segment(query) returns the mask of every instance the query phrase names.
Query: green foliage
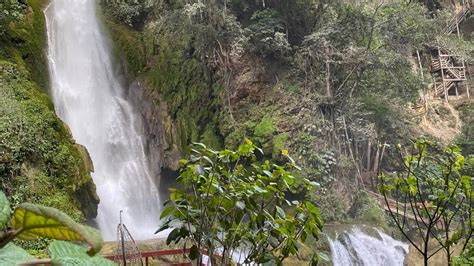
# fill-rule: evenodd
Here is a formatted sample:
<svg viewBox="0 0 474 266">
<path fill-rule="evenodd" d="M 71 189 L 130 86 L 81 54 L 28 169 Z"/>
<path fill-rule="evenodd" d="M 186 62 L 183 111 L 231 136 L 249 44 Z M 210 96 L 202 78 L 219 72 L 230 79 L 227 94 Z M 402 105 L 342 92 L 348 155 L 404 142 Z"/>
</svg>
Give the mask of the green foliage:
<svg viewBox="0 0 474 266">
<path fill-rule="evenodd" d="M 379 203 L 366 192 L 362 191 L 356 194 L 357 195 L 354 203 L 352 207 L 354 219 L 377 227 L 386 228 L 387 224 L 385 220 L 385 211 L 381 208 Z"/>
<path fill-rule="evenodd" d="M 48 96 L 45 92 L 48 84 L 48 72 L 44 50 L 46 39 L 44 17 L 42 9 L 47 1 L 43 0 L 18 1 L 8 0 L 2 1 L 1 5 L 9 5 L 15 2 L 21 6 L 21 14 L 15 22 L 10 24 L 7 36 L 1 37 L 0 56 L 0 186 L 10 200 L 13 207 L 24 201 L 36 202 L 42 204 L 51 204 L 73 216 L 76 221 L 84 221 L 85 217 L 95 217 L 98 201 L 92 179 L 86 166 L 85 159 L 78 150 L 67 128 L 55 114 L 53 106 Z M 90 190 L 87 197 L 78 197 L 79 191 Z"/>
<path fill-rule="evenodd" d="M 206 128 L 201 138 L 203 143 L 208 146 L 216 149 L 222 147 L 221 140 L 219 136 L 216 134 L 217 130 L 211 126 L 213 125 L 211 124 Z"/>
<path fill-rule="evenodd" d="M 149 13 L 152 6 L 152 1 L 144 0 L 137 0 L 133 1 L 103 1 L 104 8 L 108 10 L 109 13 L 113 15 L 114 18 L 123 23 L 131 27 L 137 28 L 143 25 L 144 21 Z"/>
<path fill-rule="evenodd" d="M 431 255 L 440 250 L 431 253 L 433 243 L 440 245 L 445 252 L 447 261 L 451 261 L 451 252 L 454 245 L 468 242 L 474 235 L 474 210 L 472 206 L 474 177 L 464 174 L 464 169 L 468 167 L 471 162 L 465 159 L 458 147 L 449 146 L 440 151 L 433 143 L 423 140 L 418 140 L 411 149 L 401 150 L 403 157 L 403 170 L 393 175 L 381 175 L 380 180 L 380 190 L 384 197 L 392 196 L 400 202 L 398 207 L 391 206 L 390 213 L 392 218 L 401 232 L 424 258 L 426 266 Z M 403 220 L 409 216 L 416 221 L 411 227 Z M 415 230 L 417 239 L 414 239 L 406 233 L 410 230 Z M 422 245 L 418 244 L 418 237 L 422 239 Z"/>
<path fill-rule="evenodd" d="M 405 142 L 414 137 L 412 112 L 407 110 L 407 104 L 419 100 L 419 91 L 426 87 L 426 82 L 415 73 L 410 58 L 416 49 L 432 46 L 444 18 L 433 18 L 421 4 L 415 1 L 400 1 L 356 3 L 352 1 L 298 0 L 262 1 L 246 0 L 224 1 L 163 1 L 142 31 L 130 31 L 130 27 L 110 26 L 113 34 L 125 51 L 133 72 L 146 81 L 149 94 L 161 96 L 156 105 L 168 112 L 176 128 L 181 150 L 187 153 L 187 144 L 198 141 L 213 147 L 236 147 L 243 136 L 252 136 L 261 147 L 276 160 L 282 148 L 288 149 L 298 156 L 303 175 L 324 185 L 313 198 L 327 210 L 336 210 L 336 214 L 324 214 L 328 220 L 344 219 L 345 211 L 338 191 L 326 190 L 333 184 L 342 185 L 350 194 L 355 188 L 354 179 L 356 166 L 365 152 L 364 141 L 389 142 Z M 275 89 L 275 84 L 289 80 L 288 92 Z M 386 152 L 383 163 L 393 164 Z M 353 149 L 356 158 L 352 158 L 349 149 Z M 290 137 L 280 132 L 289 132 Z"/>
<path fill-rule="evenodd" d="M 86 227 L 77 223 L 64 213 L 56 209 L 27 203 L 24 203 L 17 206 L 11 220 L 11 229 L 15 231 L 15 237 L 24 240 L 33 240 L 39 237 L 62 240 L 81 241 L 87 242 L 90 246 L 88 253 L 92 255 L 97 253 L 102 248 L 102 240 L 98 231 L 92 228 Z"/>
<path fill-rule="evenodd" d="M 433 41 L 433 37 L 440 25 L 441 19 L 430 19 L 427 10 L 423 5 L 415 3 L 406 4 L 401 2 L 384 5 L 381 11 L 381 17 L 379 21 L 382 23 L 380 29 L 384 33 L 383 38 L 383 42 L 390 46 L 395 50 L 402 51 L 406 50 L 408 45 L 411 48 L 422 49 L 424 44 L 427 44 Z"/>
<path fill-rule="evenodd" d="M 9 24 L 13 22 L 19 21 L 23 14 L 23 9 L 26 7 L 17 0 L 5 0 L 1 2 L 0 3 L 0 39 L 2 39 L 6 33 L 9 27 Z"/>
<path fill-rule="evenodd" d="M 99 253 L 93 256 L 88 256 L 87 251 L 84 247 L 67 242 L 61 241 L 53 241 L 48 247 L 48 253 L 50 256 L 54 265 L 99 265 L 103 266 L 112 265 L 117 265 L 109 260 L 102 258 Z"/>
<path fill-rule="evenodd" d="M 247 28 L 250 32 L 250 42 L 254 45 L 250 47 L 255 52 L 263 55 L 278 56 L 284 55 L 290 48 L 285 32 L 284 22 L 277 11 L 270 9 L 264 9 L 264 10 L 255 12 L 251 19 L 251 24 Z"/>
<path fill-rule="evenodd" d="M 88 249 L 63 242 L 53 242 L 48 248 L 53 259 L 52 261 L 53 265 L 68 265 L 69 260 L 84 264 L 95 262 L 101 265 L 104 263 L 107 265 L 111 263 L 102 258 L 98 258 L 90 259 L 89 256 L 93 256 L 99 252 L 102 247 L 103 242 L 98 231 L 92 228 L 77 223 L 64 213 L 56 209 L 49 207 L 27 203 L 22 203 L 15 208 L 13 215 L 10 219 L 10 213 L 6 214 L 10 221 L 8 226 L 4 225 L 0 228 L 3 232 L 0 236 L 0 262 L 9 263 L 18 263 L 32 260 L 33 258 L 29 253 L 9 242 L 16 238 L 24 240 L 33 240 L 42 237 L 53 239 L 73 241 L 79 241 L 88 245 Z M 7 199 L 0 202 L 0 209 L 4 210 L 9 208 L 9 203 Z M 3 192 L 0 192 L 0 198 L 6 198 Z"/>
<path fill-rule="evenodd" d="M 24 249 L 29 253 L 35 257 L 38 258 L 46 258 L 48 257 L 46 249 L 51 242 L 52 240 L 46 238 L 40 237 L 39 237 L 34 240 L 23 240 L 16 238 L 12 241 L 13 243 L 14 244 Z"/>
<path fill-rule="evenodd" d="M 4 193 L 0 193 L 0 228 L 4 228 L 6 224 L 8 221 L 10 214 L 11 211 L 10 204 Z"/>
<path fill-rule="evenodd" d="M 452 265 L 455 266 L 467 266 L 474 265 L 474 240 L 471 240 L 468 245 L 467 247 L 461 255 L 459 256 L 454 257 L 453 260 Z"/>
<path fill-rule="evenodd" d="M 474 63 L 474 38 L 463 39 L 455 38 L 450 38 L 447 36 L 443 36 L 438 38 L 439 43 L 442 48 L 448 51 L 455 51 L 455 54 L 459 56 L 459 58 L 460 58 L 471 64 Z"/>
<path fill-rule="evenodd" d="M 261 143 L 265 142 L 266 139 L 267 141 L 269 137 L 273 135 L 276 129 L 274 119 L 269 115 L 265 115 L 262 119 L 256 126 L 254 130 L 254 138 Z"/>
<path fill-rule="evenodd" d="M 457 145 L 459 145 L 462 150 L 464 155 L 470 155 L 474 154 L 474 104 L 467 104 L 459 107 L 460 116 L 463 121 L 462 133 L 458 137 L 456 141 Z"/>
<path fill-rule="evenodd" d="M 0 185 L 15 204 L 28 200 L 43 203 L 54 202 L 56 207 L 74 214 L 75 219 L 84 220 L 84 215 L 80 213 L 83 206 L 74 198 L 75 193 L 92 181 L 83 158 L 75 146 L 71 136 L 64 124 L 55 114 L 52 104 L 48 98 L 29 78 L 28 72 L 19 66 L 0 60 L 0 137 L 1 141 L 0 146 L 0 177 L 1 175 Z M 88 201 L 85 205 L 93 205 L 98 203 L 97 199 L 82 199 Z M 86 216 L 94 216 L 94 213 L 87 212 Z"/>
<path fill-rule="evenodd" d="M 298 240 L 305 241 L 309 234 L 317 238 L 322 226 L 319 210 L 309 201 L 289 201 L 285 199 L 285 194 L 296 190 L 296 181 L 290 170 L 296 166 L 293 160 L 287 156 L 287 151 L 282 152 L 288 162 L 282 166 L 267 161 L 260 163 L 258 159 L 260 150 L 251 141 L 246 140 L 245 144 L 240 145 L 236 151 L 226 150 L 216 151 L 198 143 L 192 145 L 192 153 L 189 160 L 180 160 L 183 166 L 178 179 L 181 188 L 171 190 L 170 200 L 166 204 L 167 208 L 160 214 L 164 220 L 158 231 L 173 228 L 167 239 L 167 243 L 191 242 L 190 258 L 201 260 L 201 249 L 207 249 L 212 254 L 218 250 L 222 250 L 221 264 L 228 265 L 232 260 L 232 254 L 238 250 L 248 250 L 244 259 L 245 263 L 274 263 L 281 264 L 284 259 L 291 255 L 297 255 L 299 248 Z M 303 179 L 306 188 L 311 189 L 314 184 L 307 179 Z M 214 264 L 218 258 L 212 258 Z"/>
<path fill-rule="evenodd" d="M 16 265 L 21 263 L 30 261 L 34 260 L 34 257 L 28 253 L 28 252 L 21 248 L 11 243 L 10 243 L 5 246 L 1 248 L 0 249 L 0 265 Z"/>
<path fill-rule="evenodd" d="M 288 133 L 285 132 L 278 135 L 273 138 L 273 151 L 272 156 L 273 158 L 277 158 L 281 153 L 282 150 L 287 149 L 286 145 L 289 137 Z"/>
<path fill-rule="evenodd" d="M 343 222 L 348 220 L 346 209 L 344 205 L 344 201 L 340 194 L 335 191 L 336 190 L 319 187 L 314 189 L 308 193 L 308 198 L 317 205 L 320 210 L 323 221 L 328 223 L 335 222 Z"/>
</svg>

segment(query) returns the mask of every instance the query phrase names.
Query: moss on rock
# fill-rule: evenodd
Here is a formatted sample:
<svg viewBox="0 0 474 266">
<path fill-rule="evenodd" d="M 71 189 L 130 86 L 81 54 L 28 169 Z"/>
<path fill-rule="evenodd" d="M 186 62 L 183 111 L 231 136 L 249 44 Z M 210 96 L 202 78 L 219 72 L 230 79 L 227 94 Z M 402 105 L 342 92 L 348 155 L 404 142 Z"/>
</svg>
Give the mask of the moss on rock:
<svg viewBox="0 0 474 266">
<path fill-rule="evenodd" d="M 213 80 L 211 72 L 203 62 L 192 53 L 191 36 L 184 34 L 176 34 L 182 30 L 183 24 L 169 25 L 162 25 L 162 27 L 145 27 L 142 31 L 138 31 L 117 22 L 108 14 L 107 10 L 103 10 L 105 14 L 103 18 L 106 26 L 110 29 L 111 38 L 115 41 L 115 50 L 119 53 L 124 53 L 127 60 L 129 72 L 137 78 L 145 81 L 149 96 L 158 92 L 163 102 L 155 101 L 156 109 L 164 109 L 159 105 L 165 102 L 166 112 L 171 119 L 172 126 L 167 125 L 170 121 L 162 121 L 163 127 L 176 128 L 175 132 L 179 135 L 177 143 L 181 153 L 186 153 L 188 149 L 188 144 L 192 142 L 204 142 L 212 146 L 220 147 L 223 141 L 217 129 L 219 114 L 218 93 L 221 87 L 218 83 Z M 176 139 L 176 137 L 165 135 L 171 130 L 163 130 L 164 139 Z"/>
<path fill-rule="evenodd" d="M 45 92 L 48 85 L 48 72 L 44 50 L 46 41 L 45 24 L 42 8 L 47 0 L 29 0 L 23 19 L 16 23 L 12 24 L 0 47 L 0 171 L 1 181 L 0 185 L 14 205 L 26 201 L 54 206 L 66 212 L 78 221 L 85 221 L 85 217 L 94 217 L 97 213 L 98 199 L 90 173 L 91 168 L 88 164 L 84 154 L 75 143 L 67 127 L 55 114 L 53 104 Z M 86 198 L 82 198 L 83 193 L 90 196 Z"/>
</svg>

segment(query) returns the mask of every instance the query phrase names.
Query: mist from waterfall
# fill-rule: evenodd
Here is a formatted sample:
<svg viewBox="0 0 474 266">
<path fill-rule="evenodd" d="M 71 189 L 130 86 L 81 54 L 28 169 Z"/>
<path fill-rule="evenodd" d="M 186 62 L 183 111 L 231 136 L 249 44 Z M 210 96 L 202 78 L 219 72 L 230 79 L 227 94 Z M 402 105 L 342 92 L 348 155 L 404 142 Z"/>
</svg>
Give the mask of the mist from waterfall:
<svg viewBox="0 0 474 266">
<path fill-rule="evenodd" d="M 376 229 L 375 236 L 363 232 L 360 228 L 355 227 L 350 230 L 337 235 L 335 239 L 329 239 L 332 261 L 335 266 L 376 266 L 380 265 L 387 266 L 403 266 L 405 257 L 408 253 L 408 244 L 402 242 L 394 239 L 380 231 Z"/>
<path fill-rule="evenodd" d="M 119 211 L 124 210 L 123 220 L 135 238 L 142 239 L 152 237 L 158 223 L 160 202 L 157 187 L 158 181 L 150 172 L 150 166 L 144 151 L 144 141 L 141 117 L 128 102 L 124 87 L 119 81 L 115 73 L 110 49 L 96 14 L 97 0 L 53 0 L 45 10 L 48 38 L 48 55 L 51 83 L 51 93 L 57 113 L 70 128 L 74 139 L 88 149 L 95 169 L 92 175 L 100 198 L 100 202 L 96 221 L 105 240 L 114 240 L 119 219 Z"/>
</svg>

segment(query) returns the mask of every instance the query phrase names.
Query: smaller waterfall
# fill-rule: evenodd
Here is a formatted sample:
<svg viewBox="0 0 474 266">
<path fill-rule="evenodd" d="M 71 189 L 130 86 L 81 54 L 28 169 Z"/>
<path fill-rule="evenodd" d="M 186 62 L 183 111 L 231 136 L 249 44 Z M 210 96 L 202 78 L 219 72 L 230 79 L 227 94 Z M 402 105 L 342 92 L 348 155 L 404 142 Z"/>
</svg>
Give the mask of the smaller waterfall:
<svg viewBox="0 0 474 266">
<path fill-rule="evenodd" d="M 404 259 L 408 251 L 408 244 L 402 242 L 394 239 L 380 231 L 376 229 L 376 234 L 379 236 L 371 236 L 363 232 L 360 228 L 354 227 L 350 231 L 346 231 L 341 234 L 337 235 L 335 239 L 329 239 L 330 247 L 332 255 L 332 261 L 335 266 L 360 266 L 376 266 L 380 265 L 387 266 L 403 266 Z"/>
</svg>

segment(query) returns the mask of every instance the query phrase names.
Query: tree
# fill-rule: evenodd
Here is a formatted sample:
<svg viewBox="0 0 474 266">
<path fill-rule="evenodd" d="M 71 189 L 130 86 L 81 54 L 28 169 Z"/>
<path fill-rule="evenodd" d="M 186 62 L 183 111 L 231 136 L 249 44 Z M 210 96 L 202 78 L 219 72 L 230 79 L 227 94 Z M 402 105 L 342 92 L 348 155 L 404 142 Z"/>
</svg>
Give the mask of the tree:
<svg viewBox="0 0 474 266">
<path fill-rule="evenodd" d="M 119 21 L 125 24 L 130 27 L 137 29 L 141 27 L 146 19 L 155 1 L 139 0 L 134 1 L 104 1 L 103 4 L 105 8 L 109 9 L 109 12 Z"/>
<path fill-rule="evenodd" d="M 428 265 L 429 259 L 439 251 L 444 250 L 448 263 L 452 263 L 453 246 L 459 244 L 462 250 L 465 250 L 473 235 L 474 220 L 473 213 L 473 177 L 465 174 L 464 169 L 469 167 L 470 162 L 466 161 L 460 153 L 460 149 L 454 146 L 450 146 L 441 151 L 432 143 L 425 140 L 419 140 L 414 145 L 412 149 L 401 151 L 403 170 L 391 175 L 385 174 L 380 175 L 380 191 L 384 197 L 391 216 L 397 227 L 410 243 L 424 257 L 424 265 Z M 389 196 L 393 197 L 397 202 L 389 201 Z M 409 232 L 415 231 L 414 236 Z"/>
<path fill-rule="evenodd" d="M 24 6 L 17 0 L 3 0 L 0 4 L 0 38 L 2 38 L 6 32 L 8 28 L 9 23 L 13 21 L 17 20 L 21 17 Z"/>
<path fill-rule="evenodd" d="M 309 234 L 316 238 L 322 227 L 322 223 L 318 209 L 309 201 L 288 200 L 284 197 L 301 185 L 308 189 L 318 184 L 303 178 L 300 184 L 290 171 L 298 167 L 284 149 L 281 154 L 287 161 L 283 166 L 266 161 L 261 164 L 257 158 L 263 153 L 248 139 L 244 144 L 239 146 L 237 151 L 226 150 L 216 151 L 196 142 L 192 147 L 192 154 L 188 160 L 181 160 L 182 168 L 178 181 L 181 187 L 171 190 L 170 200 L 165 203 L 167 207 L 162 213 L 163 222 L 158 231 L 172 228 L 166 243 L 191 243 L 189 258 L 201 263 L 204 250 L 211 254 L 220 254 L 220 258 L 211 256 L 211 265 L 228 265 L 233 261 L 233 257 L 239 257 L 242 263 L 260 263 L 269 262 L 280 264 L 287 256 L 298 254 L 299 240 L 304 242 Z"/>
</svg>

